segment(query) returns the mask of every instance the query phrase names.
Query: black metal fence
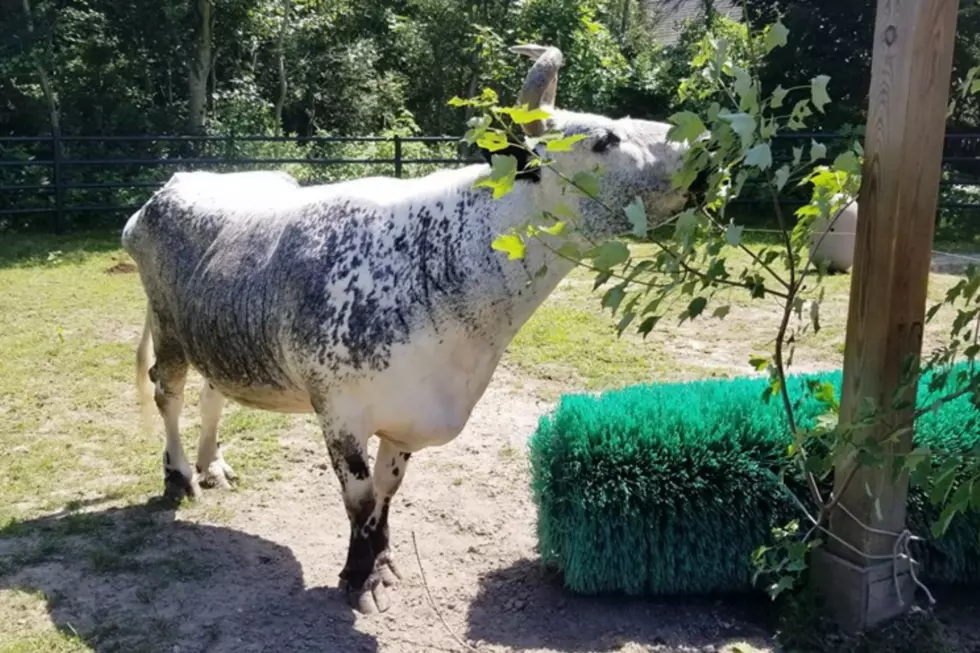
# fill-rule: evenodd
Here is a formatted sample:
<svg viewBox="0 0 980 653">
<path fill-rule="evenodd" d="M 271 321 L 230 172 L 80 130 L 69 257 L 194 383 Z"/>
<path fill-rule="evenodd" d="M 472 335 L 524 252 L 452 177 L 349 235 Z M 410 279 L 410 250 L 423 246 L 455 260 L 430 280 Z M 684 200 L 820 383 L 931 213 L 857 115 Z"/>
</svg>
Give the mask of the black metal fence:
<svg viewBox="0 0 980 653">
<path fill-rule="evenodd" d="M 450 136 L 388 137 L 378 136 L 350 137 L 201 136 L 143 135 L 131 136 L 54 136 L 0 137 L 0 222 L 25 224 L 40 219 L 57 233 L 69 226 L 68 216 L 85 214 L 124 214 L 134 211 L 177 170 L 207 170 L 228 171 L 261 168 L 287 169 L 304 184 L 374 174 L 401 176 L 426 173 L 439 167 L 464 164 L 478 160 L 458 146 L 459 138 Z"/>
<path fill-rule="evenodd" d="M 57 134 L 48 136 L 0 137 L 0 228 L 34 227 L 59 232 L 75 226 L 95 226 L 95 222 L 118 224 L 121 217 L 135 210 L 176 171 L 198 169 L 226 171 L 266 168 L 285 169 L 306 184 L 369 175 L 416 176 L 443 167 L 484 160 L 477 153 L 464 149 L 456 136 L 400 137 L 283 137 L 244 135 L 207 136 L 69 136 Z M 949 133 L 945 139 L 939 222 L 969 224 L 974 232 L 980 232 L 980 133 Z M 774 159 L 778 162 L 792 158 L 792 149 L 815 140 L 828 145 L 828 158 L 855 137 L 829 133 L 791 133 L 779 136 L 774 144 Z M 765 210 L 763 199 L 749 189 L 738 202 Z M 804 204 L 809 193 L 805 188 L 786 195 L 787 204 Z"/>
</svg>

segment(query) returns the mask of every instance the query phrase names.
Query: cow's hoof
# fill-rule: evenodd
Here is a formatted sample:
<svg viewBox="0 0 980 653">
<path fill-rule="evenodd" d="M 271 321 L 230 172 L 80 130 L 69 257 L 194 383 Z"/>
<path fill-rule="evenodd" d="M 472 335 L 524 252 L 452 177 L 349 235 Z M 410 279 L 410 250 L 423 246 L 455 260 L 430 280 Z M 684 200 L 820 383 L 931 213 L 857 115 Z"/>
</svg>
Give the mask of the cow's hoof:
<svg viewBox="0 0 980 653">
<path fill-rule="evenodd" d="M 195 501 L 200 495 L 200 488 L 197 481 L 194 477 L 189 478 L 185 476 L 179 471 L 175 469 L 165 469 L 164 497 L 169 500 L 179 504 L 185 497 Z"/>
<path fill-rule="evenodd" d="M 347 598 L 350 606 L 362 615 L 370 615 L 385 612 L 390 608 L 390 602 L 389 593 L 379 575 L 373 573 L 362 589 L 355 589 L 347 585 L 346 590 Z"/>
<path fill-rule="evenodd" d="M 200 474 L 200 486 L 207 488 L 212 488 L 231 489 L 233 481 L 237 480 L 237 476 L 230 466 L 222 459 L 219 458 L 212 462 L 206 471 Z"/>
<path fill-rule="evenodd" d="M 379 557 L 376 563 L 375 572 L 378 576 L 385 587 L 395 587 L 403 578 L 401 572 L 390 554 L 386 552 Z"/>
</svg>

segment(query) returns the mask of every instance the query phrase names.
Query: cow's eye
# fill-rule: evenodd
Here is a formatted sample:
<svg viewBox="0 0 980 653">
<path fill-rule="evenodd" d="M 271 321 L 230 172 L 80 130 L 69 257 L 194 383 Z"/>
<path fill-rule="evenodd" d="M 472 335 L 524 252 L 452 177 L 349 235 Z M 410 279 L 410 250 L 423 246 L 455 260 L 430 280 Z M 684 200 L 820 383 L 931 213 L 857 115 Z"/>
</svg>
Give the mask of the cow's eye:
<svg viewBox="0 0 980 653">
<path fill-rule="evenodd" d="M 592 148 L 593 152 L 600 153 L 604 152 L 611 147 L 618 145 L 621 141 L 620 137 L 611 131 L 606 131 L 595 143 Z"/>
</svg>

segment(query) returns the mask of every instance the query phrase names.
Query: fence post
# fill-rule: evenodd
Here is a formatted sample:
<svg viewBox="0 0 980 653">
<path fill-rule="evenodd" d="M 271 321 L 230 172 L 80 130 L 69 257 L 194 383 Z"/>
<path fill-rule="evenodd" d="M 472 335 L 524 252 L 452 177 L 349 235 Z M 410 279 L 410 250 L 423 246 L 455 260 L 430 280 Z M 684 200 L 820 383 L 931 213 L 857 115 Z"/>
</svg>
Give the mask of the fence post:
<svg viewBox="0 0 980 653">
<path fill-rule="evenodd" d="M 55 188 L 55 219 L 54 230 L 56 234 L 62 234 L 64 226 L 64 181 L 62 177 L 62 157 L 60 127 L 55 123 L 52 127 L 53 175 L 53 180 Z"/>
<path fill-rule="evenodd" d="M 395 178 L 402 178 L 402 141 L 400 135 L 394 135 L 394 160 Z"/>
</svg>

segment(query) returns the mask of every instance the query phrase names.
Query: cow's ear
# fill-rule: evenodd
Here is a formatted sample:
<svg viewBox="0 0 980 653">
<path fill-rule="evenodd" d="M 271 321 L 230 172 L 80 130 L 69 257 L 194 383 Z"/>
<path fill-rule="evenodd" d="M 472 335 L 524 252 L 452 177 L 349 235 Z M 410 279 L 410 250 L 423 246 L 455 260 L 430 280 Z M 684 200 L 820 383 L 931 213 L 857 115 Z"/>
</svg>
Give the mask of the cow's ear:
<svg viewBox="0 0 980 653">
<path fill-rule="evenodd" d="M 528 169 L 528 163 L 531 158 L 531 154 L 526 150 L 525 145 L 522 141 L 516 141 L 512 138 L 509 138 L 509 144 L 506 148 L 492 152 L 485 148 L 480 148 L 481 154 L 488 163 L 492 163 L 492 155 L 509 155 L 514 156 L 517 162 L 517 171 L 516 179 L 536 182 L 540 180 L 541 173 L 540 166 L 534 166 Z"/>
</svg>

